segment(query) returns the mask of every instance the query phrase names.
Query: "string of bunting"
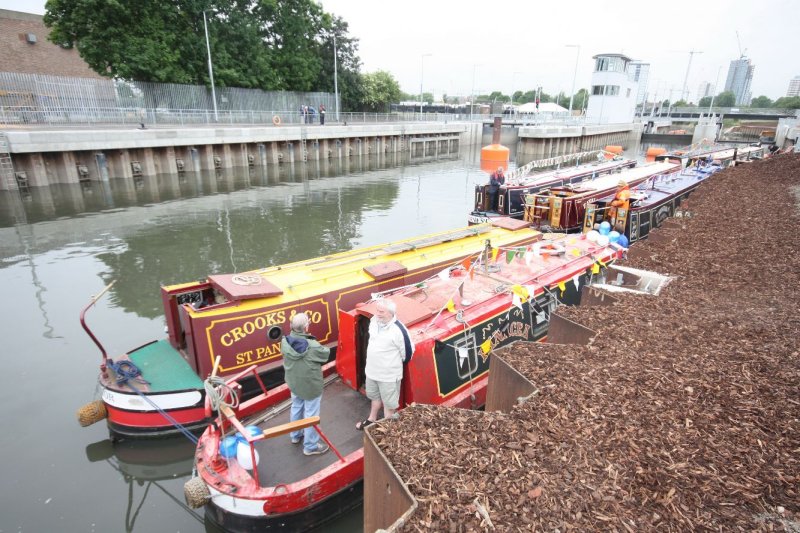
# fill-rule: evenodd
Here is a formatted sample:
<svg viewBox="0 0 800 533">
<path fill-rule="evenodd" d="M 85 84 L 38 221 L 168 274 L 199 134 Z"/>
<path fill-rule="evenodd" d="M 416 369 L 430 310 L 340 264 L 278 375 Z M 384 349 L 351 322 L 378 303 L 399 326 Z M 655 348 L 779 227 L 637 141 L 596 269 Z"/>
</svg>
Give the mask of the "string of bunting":
<svg viewBox="0 0 800 533">
<path fill-rule="evenodd" d="M 591 151 L 583 152 L 572 154 L 567 154 L 539 160 L 534 160 L 519 168 L 509 172 L 506 176 L 507 180 L 512 183 L 517 179 L 527 175 L 532 169 L 552 166 L 561 164 L 569 161 L 578 160 L 603 152 L 603 150 L 595 150 Z"/>
</svg>

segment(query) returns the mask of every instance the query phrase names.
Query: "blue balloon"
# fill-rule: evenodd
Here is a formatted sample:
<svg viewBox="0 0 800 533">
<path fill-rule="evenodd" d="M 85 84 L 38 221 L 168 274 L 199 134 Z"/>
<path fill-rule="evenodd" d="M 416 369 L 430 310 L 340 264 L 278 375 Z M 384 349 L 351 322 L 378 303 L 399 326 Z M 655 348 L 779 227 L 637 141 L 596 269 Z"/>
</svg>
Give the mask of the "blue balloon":
<svg viewBox="0 0 800 533">
<path fill-rule="evenodd" d="M 618 243 L 618 244 L 624 248 L 628 248 L 629 246 L 629 241 L 627 237 L 623 234 L 619 236 Z"/>
<path fill-rule="evenodd" d="M 220 443 L 219 450 L 221 456 L 226 459 L 232 458 L 236 457 L 238 441 L 237 437 L 233 436 L 228 436 L 223 439 Z"/>
<path fill-rule="evenodd" d="M 611 230 L 611 226 L 609 222 L 605 221 L 600 224 L 599 231 L 600 235 L 609 235 L 609 234 Z"/>
<path fill-rule="evenodd" d="M 245 426 L 245 429 L 248 433 L 251 438 L 259 436 L 263 434 L 263 431 L 257 426 L 253 425 Z M 235 435 L 236 440 L 247 443 L 247 439 L 243 436 L 241 432 L 237 432 Z"/>
<path fill-rule="evenodd" d="M 614 243 L 619 241 L 620 237 L 620 233 L 616 231 L 611 231 L 609 234 L 609 242 Z"/>
</svg>

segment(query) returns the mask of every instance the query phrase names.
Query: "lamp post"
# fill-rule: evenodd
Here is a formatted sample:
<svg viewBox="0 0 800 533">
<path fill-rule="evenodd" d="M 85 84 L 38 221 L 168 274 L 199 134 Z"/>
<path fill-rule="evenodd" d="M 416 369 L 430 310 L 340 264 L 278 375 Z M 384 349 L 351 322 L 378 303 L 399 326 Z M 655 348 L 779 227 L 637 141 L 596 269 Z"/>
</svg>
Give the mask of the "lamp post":
<svg viewBox="0 0 800 533">
<path fill-rule="evenodd" d="M 333 40 L 334 62 L 334 74 L 335 96 L 335 103 L 336 121 L 339 122 L 339 107 L 338 84 L 338 77 L 337 66 L 338 60 L 337 53 L 336 40 L 336 36 L 337 35 L 333 34 Z"/>
<path fill-rule="evenodd" d="M 212 100 L 214 112 L 215 122 L 218 122 L 218 114 L 216 98 L 215 91 L 215 86 L 213 72 L 213 68 L 210 47 L 207 24 L 206 13 L 204 9 L 203 14 L 204 26 L 205 38 L 207 47 L 208 61 L 208 67 L 211 84 L 212 94 Z"/>
<path fill-rule="evenodd" d="M 569 107 L 569 112 L 570 118 L 572 115 L 572 108 L 573 104 L 574 90 L 576 78 L 580 51 L 580 45 L 566 45 L 566 47 L 573 47 L 577 48 L 576 57 L 575 67 L 573 76 L 572 87 L 570 96 Z"/>
<path fill-rule="evenodd" d="M 423 114 L 423 86 L 424 64 L 424 58 L 433 55 L 429 53 L 421 54 L 421 73 L 420 78 L 421 76 L 420 87 L 420 113 Z"/>
<path fill-rule="evenodd" d="M 472 116 L 474 112 L 473 105 L 474 107 L 475 91 L 475 81 L 477 66 L 479 65 L 475 64 L 473 66 L 473 74 L 472 87 L 470 105 L 470 121 L 472 118 Z"/>
</svg>

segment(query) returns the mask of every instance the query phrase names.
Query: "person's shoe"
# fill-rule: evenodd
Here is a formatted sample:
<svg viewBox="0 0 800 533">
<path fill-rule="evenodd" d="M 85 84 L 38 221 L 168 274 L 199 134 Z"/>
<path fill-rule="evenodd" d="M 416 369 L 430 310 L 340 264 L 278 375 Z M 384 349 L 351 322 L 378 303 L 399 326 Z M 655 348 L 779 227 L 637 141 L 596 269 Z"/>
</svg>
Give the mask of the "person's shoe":
<svg viewBox="0 0 800 533">
<path fill-rule="evenodd" d="M 329 446 L 327 444 L 320 442 L 314 449 L 310 450 L 304 449 L 304 455 L 308 456 L 315 455 L 320 455 L 325 453 L 329 450 Z"/>
<path fill-rule="evenodd" d="M 298 444 L 302 441 L 302 437 L 292 437 L 291 439 L 291 443 L 294 444 Z"/>
</svg>

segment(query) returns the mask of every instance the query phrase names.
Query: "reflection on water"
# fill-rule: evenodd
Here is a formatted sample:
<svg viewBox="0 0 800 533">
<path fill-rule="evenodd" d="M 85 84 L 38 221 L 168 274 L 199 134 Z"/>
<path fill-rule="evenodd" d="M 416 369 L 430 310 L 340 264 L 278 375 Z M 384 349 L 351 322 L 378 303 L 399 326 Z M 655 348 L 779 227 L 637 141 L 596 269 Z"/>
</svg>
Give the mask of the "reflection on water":
<svg viewBox="0 0 800 533">
<path fill-rule="evenodd" d="M 209 274 L 242 271 L 464 226 L 473 202 L 474 185 L 487 182 L 487 174 L 478 170 L 480 147 L 464 147 L 460 152 L 419 161 L 399 155 L 208 173 L 193 173 L 142 180 L 115 180 L 82 186 L 61 186 L 31 190 L 28 196 L 0 193 L 0 274 L 7 310 L 0 324 L 6 379 L 0 446 L 6 457 L 0 490 L 6 496 L 0 519 L 1 531 L 206 531 L 199 512 L 184 508 L 183 487 L 191 472 L 191 453 L 178 446 L 112 446 L 102 423 L 81 429 L 75 421 L 75 409 L 95 398 L 100 353 L 80 328 L 77 316 L 92 294 L 97 294 L 113 278 L 116 286 L 88 313 L 88 322 L 111 356 L 164 335 L 159 285 L 204 278 Z M 327 531 L 354 531 L 361 526 L 358 511 Z"/>
</svg>

